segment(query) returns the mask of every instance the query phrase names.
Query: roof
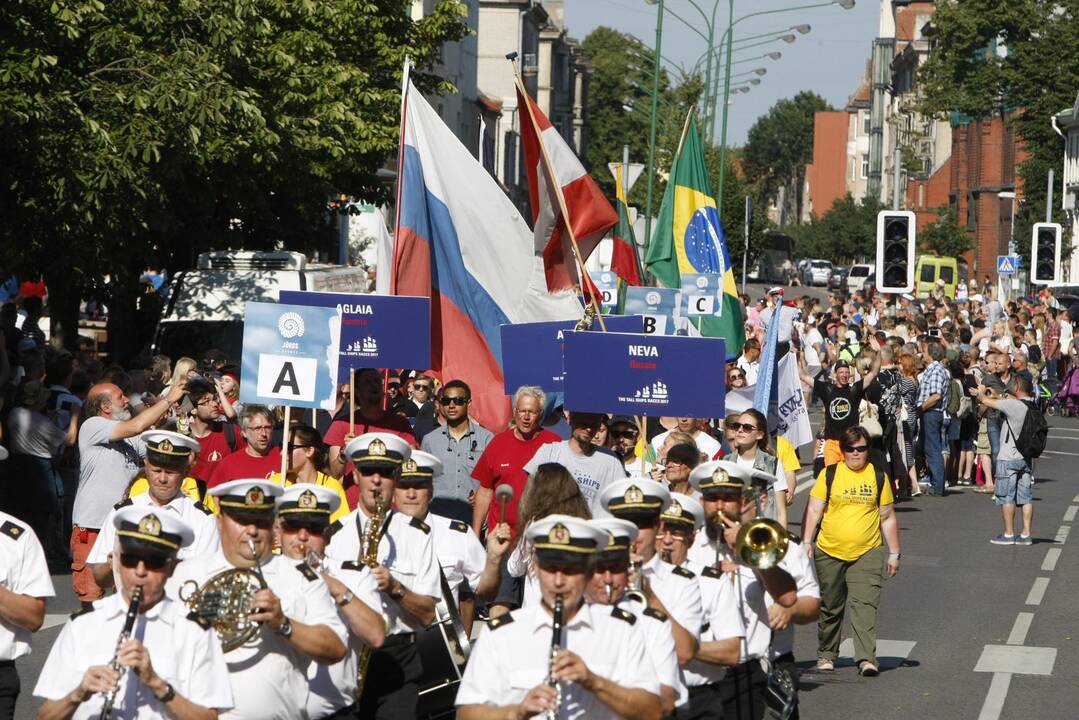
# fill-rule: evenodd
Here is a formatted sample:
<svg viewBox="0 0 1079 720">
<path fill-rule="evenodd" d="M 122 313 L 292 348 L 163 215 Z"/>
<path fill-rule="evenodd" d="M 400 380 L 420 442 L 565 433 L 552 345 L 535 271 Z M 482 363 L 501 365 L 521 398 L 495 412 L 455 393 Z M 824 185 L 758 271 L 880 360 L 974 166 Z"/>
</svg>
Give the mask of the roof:
<svg viewBox="0 0 1079 720">
<path fill-rule="evenodd" d="M 1065 109 L 1057 113 L 1055 117 L 1058 121 L 1067 125 L 1079 125 L 1079 92 L 1077 92 L 1076 99 L 1071 108 Z"/>
</svg>

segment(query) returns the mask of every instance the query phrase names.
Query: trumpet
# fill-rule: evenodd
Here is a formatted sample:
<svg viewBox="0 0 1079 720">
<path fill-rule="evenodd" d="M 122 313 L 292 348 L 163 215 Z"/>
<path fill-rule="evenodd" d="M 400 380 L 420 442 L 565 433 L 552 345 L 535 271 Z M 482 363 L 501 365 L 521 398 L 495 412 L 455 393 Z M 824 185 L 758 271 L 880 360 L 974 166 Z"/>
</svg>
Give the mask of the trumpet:
<svg viewBox="0 0 1079 720">
<path fill-rule="evenodd" d="M 743 524 L 739 530 L 734 547 L 734 553 L 743 564 L 758 570 L 765 570 L 776 566 L 787 553 L 789 542 L 787 532 L 778 522 L 767 518 L 757 517 Z"/>
<path fill-rule="evenodd" d="M 130 604 L 125 619 L 123 629 L 117 640 L 113 658 L 108 666 L 119 673 L 122 669 L 117 658 L 121 647 L 131 636 L 141 603 L 142 597 L 142 586 L 137 586 L 132 590 Z M 106 693 L 99 719 L 106 720 L 111 717 L 119 685 Z"/>
<path fill-rule="evenodd" d="M 554 707 L 545 713 L 546 720 L 557 720 L 562 698 L 561 684 L 553 679 L 553 665 L 556 655 L 562 648 L 562 639 L 564 619 L 564 611 L 563 596 L 559 593 L 555 598 L 552 614 L 552 626 L 553 630 L 546 683 L 555 689 L 556 695 Z"/>
<path fill-rule="evenodd" d="M 642 561 L 632 561 L 632 572 L 629 578 L 623 597 L 634 601 L 644 605 L 648 605 L 647 599 L 643 591 Z"/>
</svg>

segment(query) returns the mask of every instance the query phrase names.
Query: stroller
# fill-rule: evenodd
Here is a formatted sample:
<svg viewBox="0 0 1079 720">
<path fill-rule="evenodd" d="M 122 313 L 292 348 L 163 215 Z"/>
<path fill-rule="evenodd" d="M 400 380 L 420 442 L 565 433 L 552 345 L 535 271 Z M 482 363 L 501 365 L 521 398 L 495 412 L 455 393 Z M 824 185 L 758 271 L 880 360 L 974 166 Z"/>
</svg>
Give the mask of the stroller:
<svg viewBox="0 0 1079 720">
<path fill-rule="evenodd" d="M 1055 397 L 1051 397 L 1046 410 L 1047 414 L 1054 415 L 1058 410 L 1062 416 L 1074 416 L 1079 414 L 1079 365 L 1073 365 L 1067 372 Z"/>
</svg>

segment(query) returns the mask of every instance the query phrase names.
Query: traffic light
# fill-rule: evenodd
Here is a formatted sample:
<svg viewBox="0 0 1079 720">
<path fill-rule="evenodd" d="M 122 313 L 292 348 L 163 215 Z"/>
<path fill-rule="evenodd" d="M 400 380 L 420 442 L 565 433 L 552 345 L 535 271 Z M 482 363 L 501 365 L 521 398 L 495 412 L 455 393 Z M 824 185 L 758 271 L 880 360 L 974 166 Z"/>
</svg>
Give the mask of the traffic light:
<svg viewBox="0 0 1079 720">
<path fill-rule="evenodd" d="M 910 211 L 885 210 L 878 213 L 877 222 L 876 287 L 880 293 L 908 293 L 913 291 L 914 287 L 916 235 L 916 225 L 914 213 Z"/>
<path fill-rule="evenodd" d="M 1062 227 L 1056 223 L 1034 223 L 1032 237 L 1031 263 L 1032 273 L 1031 282 L 1035 284 L 1057 284 L 1061 283 L 1060 270 L 1060 262 Z"/>
</svg>

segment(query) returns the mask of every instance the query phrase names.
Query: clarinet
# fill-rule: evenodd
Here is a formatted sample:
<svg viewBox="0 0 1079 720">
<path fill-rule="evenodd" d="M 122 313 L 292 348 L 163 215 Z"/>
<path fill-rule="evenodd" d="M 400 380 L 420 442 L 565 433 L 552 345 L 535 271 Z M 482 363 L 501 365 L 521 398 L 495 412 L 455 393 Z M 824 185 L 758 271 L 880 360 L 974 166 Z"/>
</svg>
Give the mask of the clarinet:
<svg viewBox="0 0 1079 720">
<path fill-rule="evenodd" d="M 109 662 L 109 667 L 119 672 L 123 669 L 117 659 L 120 648 L 124 642 L 130 638 L 139 610 L 142 598 L 142 586 L 133 588 L 130 604 L 127 612 L 123 629 L 117 641 L 113 659 Z M 106 693 L 99 720 L 107 720 L 111 717 L 119 683 L 118 681 L 117 687 Z"/>
<path fill-rule="evenodd" d="M 561 685 L 553 679 L 553 665 L 555 656 L 562 648 L 563 620 L 564 610 L 562 594 L 557 594 L 554 602 L 552 623 L 553 631 L 549 660 L 549 666 L 547 678 L 547 684 L 555 689 L 556 695 L 554 707 L 545 714 L 546 720 L 557 720 L 561 701 Z"/>
</svg>

